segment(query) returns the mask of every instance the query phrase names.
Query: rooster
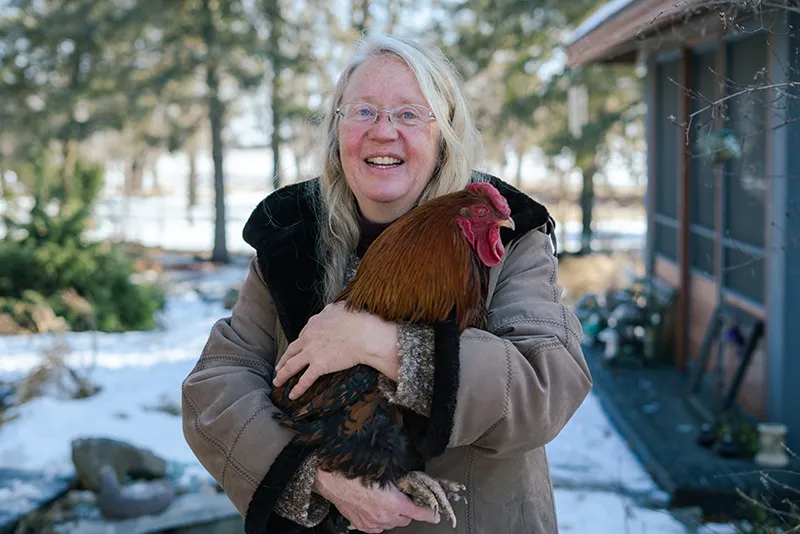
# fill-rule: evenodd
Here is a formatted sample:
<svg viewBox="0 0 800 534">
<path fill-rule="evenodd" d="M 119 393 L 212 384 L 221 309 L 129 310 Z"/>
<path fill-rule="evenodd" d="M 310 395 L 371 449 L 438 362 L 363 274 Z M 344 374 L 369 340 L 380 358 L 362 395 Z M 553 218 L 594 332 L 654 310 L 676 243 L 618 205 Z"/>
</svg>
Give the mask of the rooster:
<svg viewBox="0 0 800 534">
<path fill-rule="evenodd" d="M 355 276 L 336 299 L 348 310 L 369 312 L 391 322 L 407 322 L 431 325 L 453 321 L 460 332 L 469 327 L 485 328 L 487 321 L 487 300 L 489 268 L 501 262 L 504 250 L 500 235 L 500 227 L 515 228 L 507 201 L 492 184 L 477 181 L 463 190 L 436 198 L 420 205 L 393 223 L 372 243 L 358 266 Z M 389 403 L 379 390 L 379 372 L 365 365 L 322 376 L 299 399 L 289 400 L 289 394 L 302 373 L 297 374 L 272 392 L 271 400 L 282 412 L 275 416 L 288 428 L 296 433 L 295 442 L 315 448 L 320 457 L 320 469 L 359 479 L 365 484 L 394 484 L 417 503 L 442 511 L 455 528 L 456 520 L 450 501 L 462 498 L 463 486 L 452 481 L 436 479 L 424 473 L 424 457 L 413 445 L 403 424 L 404 408 Z M 335 532 L 347 532 L 343 517 L 332 517 Z M 431 251 L 436 251 L 435 261 L 431 261 Z"/>
</svg>

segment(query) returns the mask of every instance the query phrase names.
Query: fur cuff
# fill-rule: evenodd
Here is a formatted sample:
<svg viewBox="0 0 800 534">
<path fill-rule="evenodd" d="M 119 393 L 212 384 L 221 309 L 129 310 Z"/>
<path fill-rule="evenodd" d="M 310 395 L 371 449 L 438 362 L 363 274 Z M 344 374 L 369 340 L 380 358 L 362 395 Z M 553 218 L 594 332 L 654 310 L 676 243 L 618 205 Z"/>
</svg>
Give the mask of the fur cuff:
<svg viewBox="0 0 800 534">
<path fill-rule="evenodd" d="M 407 411 L 404 415 L 404 424 L 416 449 L 428 460 L 444 453 L 449 443 L 453 427 L 459 382 L 460 364 L 460 333 L 453 319 L 435 326 L 434 331 L 434 384 L 429 417 L 425 417 L 413 411 Z"/>
<path fill-rule="evenodd" d="M 280 496 L 284 489 L 311 452 L 305 447 L 290 442 L 277 457 L 252 497 L 245 518 L 245 534 L 293 534 L 306 531 L 306 528 L 273 512 Z"/>
<path fill-rule="evenodd" d="M 330 503 L 317 494 L 312 492 L 312 488 L 320 460 L 317 453 L 312 453 L 303 463 L 281 493 L 276 503 L 274 511 L 283 517 L 289 519 L 298 524 L 307 527 L 314 527 L 321 523 L 329 511 Z"/>
<path fill-rule="evenodd" d="M 398 326 L 398 353 L 399 361 L 398 382 L 395 383 L 382 375 L 379 376 L 379 386 L 383 394 L 390 402 L 412 410 L 426 417 L 430 415 L 434 381 L 434 329 L 428 326 L 401 322 Z"/>
</svg>

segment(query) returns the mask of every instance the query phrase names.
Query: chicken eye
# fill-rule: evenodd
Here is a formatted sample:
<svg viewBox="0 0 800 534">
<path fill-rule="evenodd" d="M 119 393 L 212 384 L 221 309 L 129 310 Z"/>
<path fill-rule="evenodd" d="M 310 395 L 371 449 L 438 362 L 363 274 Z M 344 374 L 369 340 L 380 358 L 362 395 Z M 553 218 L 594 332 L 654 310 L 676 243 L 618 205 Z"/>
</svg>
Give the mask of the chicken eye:
<svg viewBox="0 0 800 534">
<path fill-rule="evenodd" d="M 487 215 L 488 211 L 485 207 L 478 207 L 476 210 L 478 216 L 480 217 L 484 217 Z"/>
</svg>

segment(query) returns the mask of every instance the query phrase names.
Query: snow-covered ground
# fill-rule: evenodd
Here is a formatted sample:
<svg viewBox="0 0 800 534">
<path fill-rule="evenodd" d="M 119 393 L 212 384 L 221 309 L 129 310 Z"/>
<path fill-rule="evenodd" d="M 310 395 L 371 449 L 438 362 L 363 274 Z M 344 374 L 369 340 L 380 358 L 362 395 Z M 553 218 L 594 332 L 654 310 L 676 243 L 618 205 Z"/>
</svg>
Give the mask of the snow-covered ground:
<svg viewBox="0 0 800 534">
<path fill-rule="evenodd" d="M 39 398 L 16 409 L 17 418 L 0 427 L 0 467 L 37 470 L 55 473 L 71 473 L 70 441 L 81 436 L 103 436 L 125 440 L 151 450 L 172 462 L 185 465 L 188 473 L 207 476 L 184 441 L 179 418 L 151 408 L 166 402 L 179 404 L 181 382 L 195 363 L 214 321 L 228 314 L 219 301 L 207 298 L 244 279 L 246 266 L 242 263 L 210 273 L 184 273 L 170 283 L 171 291 L 163 318 L 164 330 L 144 333 L 100 334 L 75 333 L 64 336 L 71 349 L 67 360 L 84 370 L 93 366 L 91 378 L 104 389 L 96 396 L 82 400 Z M 686 528 L 666 511 L 645 507 L 643 503 L 658 503 L 662 495 L 609 422 L 595 396 L 591 394 L 562 433 L 547 448 L 556 489 L 556 502 L 563 533 L 620 534 L 686 534 Z M 48 335 L 0 337 L 0 379 L 18 377 L 40 362 L 40 352 L 58 340 Z M 722 534 L 734 531 L 722 526 L 710 526 L 704 532 Z"/>
</svg>

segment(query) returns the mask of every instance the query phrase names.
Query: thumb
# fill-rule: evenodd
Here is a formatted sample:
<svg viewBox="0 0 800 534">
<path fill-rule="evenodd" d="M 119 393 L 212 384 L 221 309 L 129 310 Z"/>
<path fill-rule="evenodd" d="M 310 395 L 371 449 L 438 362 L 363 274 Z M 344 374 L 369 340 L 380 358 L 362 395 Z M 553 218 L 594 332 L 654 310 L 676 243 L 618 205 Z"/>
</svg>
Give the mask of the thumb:
<svg viewBox="0 0 800 534">
<path fill-rule="evenodd" d="M 439 523 L 440 517 L 438 513 L 429 507 L 425 506 L 417 506 L 410 498 L 406 497 L 406 504 L 402 510 L 401 514 L 413 520 L 422 521 L 435 524 Z"/>
</svg>

